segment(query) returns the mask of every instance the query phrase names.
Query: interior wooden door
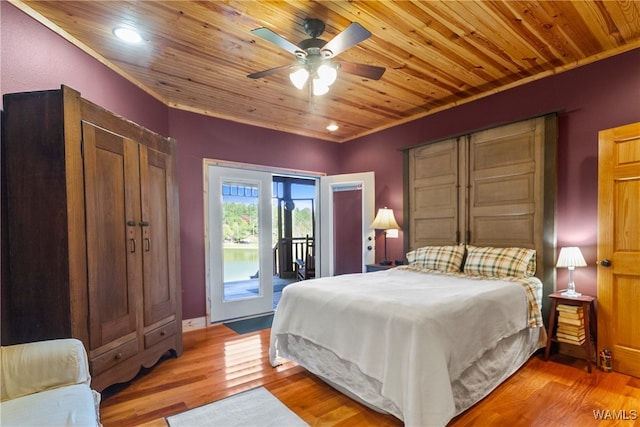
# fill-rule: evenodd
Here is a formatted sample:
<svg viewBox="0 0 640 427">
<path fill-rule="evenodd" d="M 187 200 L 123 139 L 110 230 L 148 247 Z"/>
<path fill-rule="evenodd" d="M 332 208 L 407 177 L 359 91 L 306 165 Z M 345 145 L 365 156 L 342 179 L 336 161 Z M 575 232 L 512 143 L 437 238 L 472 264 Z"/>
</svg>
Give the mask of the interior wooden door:
<svg viewBox="0 0 640 427">
<path fill-rule="evenodd" d="M 139 304 L 141 297 L 137 284 L 141 284 L 141 272 L 142 252 L 140 228 L 138 224 L 140 217 L 138 146 L 136 142 L 86 122 L 82 123 L 85 177 L 86 222 L 87 242 L 90 339 L 90 351 L 113 342 L 122 343 L 136 338 Z"/>
<path fill-rule="evenodd" d="M 598 298 L 598 349 L 612 349 L 613 357 L 613 369 L 640 378 L 640 161 L 640 122 L 599 132 L 598 244 L 597 255 L 599 260 L 597 292 Z"/>
<path fill-rule="evenodd" d="M 177 295 L 176 288 L 178 267 L 172 260 L 176 259 L 175 251 L 178 247 L 178 243 L 170 229 L 174 215 L 172 210 L 177 204 L 173 197 L 174 191 L 173 187 L 174 177 L 173 164 L 169 155 L 140 145 L 140 176 L 141 198 L 141 214 L 140 227 L 142 234 L 141 248 L 143 256 L 144 312 L 144 323 L 146 327 L 158 322 L 164 322 L 175 315 L 177 303 Z"/>
</svg>

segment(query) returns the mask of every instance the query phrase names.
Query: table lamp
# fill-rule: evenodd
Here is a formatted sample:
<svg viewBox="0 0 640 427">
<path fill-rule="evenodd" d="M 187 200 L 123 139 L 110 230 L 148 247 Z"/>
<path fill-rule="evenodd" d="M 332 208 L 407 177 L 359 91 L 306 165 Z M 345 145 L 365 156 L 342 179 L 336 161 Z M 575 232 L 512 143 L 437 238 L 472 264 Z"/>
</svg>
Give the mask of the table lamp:
<svg viewBox="0 0 640 427">
<path fill-rule="evenodd" d="M 567 290 L 561 294 L 564 296 L 574 298 L 582 295 L 580 293 L 576 292 L 573 277 L 573 272 L 576 267 L 583 267 L 587 266 L 579 247 L 563 247 L 560 251 L 556 267 L 557 268 L 567 267 L 569 271 L 569 281 Z"/>
<path fill-rule="evenodd" d="M 393 262 L 387 260 L 387 230 L 397 230 L 400 228 L 395 219 L 392 209 L 386 207 L 378 210 L 378 211 L 374 220 L 370 226 L 370 228 L 376 229 L 380 229 L 384 230 L 384 260 L 380 262 L 380 265 L 391 265 Z"/>
</svg>

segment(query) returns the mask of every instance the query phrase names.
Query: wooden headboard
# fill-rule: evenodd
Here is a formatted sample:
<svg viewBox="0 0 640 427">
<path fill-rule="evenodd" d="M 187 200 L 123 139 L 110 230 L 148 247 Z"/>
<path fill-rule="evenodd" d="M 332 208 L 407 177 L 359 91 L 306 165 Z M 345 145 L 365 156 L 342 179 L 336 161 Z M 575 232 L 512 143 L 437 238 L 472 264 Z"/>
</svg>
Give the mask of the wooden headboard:
<svg viewBox="0 0 640 427">
<path fill-rule="evenodd" d="M 404 150 L 405 180 L 404 199 L 405 252 L 424 246 L 437 245 L 470 244 L 477 246 L 536 248 L 537 260 L 536 276 L 543 281 L 543 315 L 548 318 L 547 295 L 555 290 L 555 209 L 557 178 L 557 116 L 552 114 L 427 143 Z"/>
</svg>

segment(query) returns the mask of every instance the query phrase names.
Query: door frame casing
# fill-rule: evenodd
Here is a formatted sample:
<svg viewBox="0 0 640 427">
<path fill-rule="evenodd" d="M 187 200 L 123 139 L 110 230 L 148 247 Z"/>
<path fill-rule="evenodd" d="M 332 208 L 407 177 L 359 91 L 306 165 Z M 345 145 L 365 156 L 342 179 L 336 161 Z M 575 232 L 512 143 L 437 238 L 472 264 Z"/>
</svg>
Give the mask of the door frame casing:
<svg viewBox="0 0 640 427">
<path fill-rule="evenodd" d="M 316 252 L 320 269 L 316 268 L 316 272 L 321 277 L 333 276 L 335 271 L 334 260 L 334 236 L 333 201 L 332 195 L 335 188 L 353 186 L 362 191 L 362 205 L 361 209 L 362 225 L 362 272 L 366 272 L 366 265 L 375 263 L 375 238 L 375 230 L 370 228 L 375 212 L 375 172 L 364 172 L 320 177 L 320 196 L 319 200 L 320 214 L 320 232 L 319 251 Z M 366 248 L 369 245 L 371 249 Z"/>
</svg>

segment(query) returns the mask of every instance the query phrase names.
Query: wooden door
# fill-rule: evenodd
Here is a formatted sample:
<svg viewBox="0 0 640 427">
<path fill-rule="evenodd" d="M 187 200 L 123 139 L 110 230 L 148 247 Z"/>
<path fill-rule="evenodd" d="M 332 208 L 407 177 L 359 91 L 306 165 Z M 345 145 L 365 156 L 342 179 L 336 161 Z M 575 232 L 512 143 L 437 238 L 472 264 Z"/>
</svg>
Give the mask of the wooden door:
<svg viewBox="0 0 640 427">
<path fill-rule="evenodd" d="M 100 349 L 94 355 L 111 348 L 99 348 L 112 343 L 118 345 L 136 339 L 140 294 L 142 252 L 140 228 L 137 223 L 140 219 L 138 153 L 138 145 L 131 140 L 86 122 L 82 122 L 85 177 L 86 222 L 88 275 L 90 350 Z"/>
<path fill-rule="evenodd" d="M 535 248 L 538 253 L 542 253 L 542 232 L 543 210 L 535 208 L 542 206 L 543 188 L 543 155 L 544 119 L 543 117 L 473 133 L 469 138 L 468 157 L 469 179 L 465 187 L 469 190 L 467 208 L 466 235 L 465 242 L 478 246 L 510 246 Z"/>
<path fill-rule="evenodd" d="M 174 215 L 173 211 L 177 205 L 177 200 L 174 200 L 174 173 L 172 160 L 169 155 L 140 145 L 140 170 L 141 204 L 142 212 L 140 226 L 142 234 L 142 239 L 144 286 L 144 326 L 152 326 L 157 322 L 165 323 L 168 318 L 175 317 L 176 310 L 178 265 L 173 261 L 177 259 L 178 242 L 176 240 L 176 233 L 172 231 Z"/>
<path fill-rule="evenodd" d="M 408 182 L 409 227 L 412 231 L 409 235 L 409 249 L 414 249 L 428 245 L 454 245 L 463 242 L 463 237 L 460 232 L 463 215 L 461 183 L 465 181 L 466 173 L 463 158 L 465 142 L 464 137 L 462 142 L 458 138 L 454 138 L 419 147 L 411 151 L 409 155 Z"/>
<path fill-rule="evenodd" d="M 598 243 L 597 255 L 599 260 L 597 293 L 598 297 L 598 349 L 612 349 L 613 357 L 613 369 L 640 378 L 640 122 L 599 132 Z"/>
</svg>

